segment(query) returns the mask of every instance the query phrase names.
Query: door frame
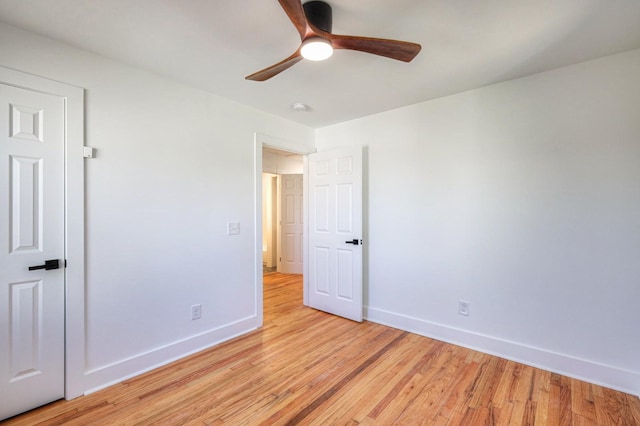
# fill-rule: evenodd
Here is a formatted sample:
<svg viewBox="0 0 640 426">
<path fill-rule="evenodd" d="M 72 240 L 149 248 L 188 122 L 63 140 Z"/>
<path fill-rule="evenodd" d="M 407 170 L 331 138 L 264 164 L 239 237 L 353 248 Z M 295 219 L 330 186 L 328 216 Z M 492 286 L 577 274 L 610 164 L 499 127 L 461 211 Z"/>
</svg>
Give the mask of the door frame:
<svg viewBox="0 0 640 426">
<path fill-rule="evenodd" d="M 310 148 L 307 150 L 293 142 L 285 139 L 255 132 L 254 137 L 254 247 L 255 316 L 256 318 L 256 327 L 261 327 L 263 324 L 263 276 L 262 253 L 262 169 L 263 165 L 262 160 L 262 152 L 263 146 L 286 151 L 301 155 L 303 158 L 303 177 L 307 172 L 307 155 L 316 152 L 315 148 Z M 303 235 L 303 276 L 304 280 L 303 289 L 303 303 L 308 305 L 307 296 L 307 261 L 305 248 L 307 244 L 307 228 L 308 218 L 307 201 L 303 202 L 303 213 L 304 227 L 305 231 Z M 303 192 L 307 190 L 305 182 L 306 178 L 303 183 Z"/>
<path fill-rule="evenodd" d="M 64 160 L 65 161 L 64 172 L 65 251 L 64 255 L 67 262 L 65 274 L 65 399 L 69 400 L 84 395 L 85 343 L 85 223 L 84 200 L 84 159 L 83 155 L 84 137 L 84 89 L 16 70 L 0 66 L 0 82 L 7 85 L 58 96 L 64 99 L 65 135 Z"/>
</svg>

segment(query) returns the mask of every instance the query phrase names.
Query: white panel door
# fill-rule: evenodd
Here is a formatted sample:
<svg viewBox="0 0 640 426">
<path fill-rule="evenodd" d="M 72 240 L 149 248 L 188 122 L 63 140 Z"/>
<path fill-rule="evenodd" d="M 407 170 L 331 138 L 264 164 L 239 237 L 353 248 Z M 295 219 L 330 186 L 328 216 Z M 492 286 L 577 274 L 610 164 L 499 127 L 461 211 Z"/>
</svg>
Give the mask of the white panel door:
<svg viewBox="0 0 640 426">
<path fill-rule="evenodd" d="M 308 278 L 309 305 L 314 308 L 357 321 L 362 321 L 362 207 L 362 147 L 355 147 L 309 155 L 308 160 L 309 197 Z"/>
<path fill-rule="evenodd" d="M 0 420 L 64 397 L 64 292 L 65 288 L 64 257 L 64 98 L 0 84 L 0 337 Z M 59 260 L 60 269 L 28 269 L 45 264 L 46 260 Z"/>
<path fill-rule="evenodd" d="M 280 221 L 281 225 L 280 245 L 279 272 L 294 274 L 301 274 L 303 271 L 303 260 L 302 256 L 303 244 L 303 174 L 292 174 L 290 175 L 281 175 L 281 185 L 280 189 L 281 199 Z"/>
</svg>

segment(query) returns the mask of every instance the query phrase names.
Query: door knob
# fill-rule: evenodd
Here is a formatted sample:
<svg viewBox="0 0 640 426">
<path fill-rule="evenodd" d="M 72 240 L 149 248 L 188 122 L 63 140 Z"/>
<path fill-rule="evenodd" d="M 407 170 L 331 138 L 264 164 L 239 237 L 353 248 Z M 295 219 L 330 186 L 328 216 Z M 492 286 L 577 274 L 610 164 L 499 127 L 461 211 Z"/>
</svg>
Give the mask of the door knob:
<svg viewBox="0 0 640 426">
<path fill-rule="evenodd" d="M 361 242 L 361 240 L 355 239 L 349 241 L 345 241 L 346 245 L 347 244 L 359 245 Z"/>
<path fill-rule="evenodd" d="M 42 265 L 32 266 L 28 267 L 29 272 L 30 271 L 43 269 L 48 270 L 59 269 L 59 261 L 58 259 L 54 259 L 52 260 L 46 260 L 44 264 Z"/>
</svg>

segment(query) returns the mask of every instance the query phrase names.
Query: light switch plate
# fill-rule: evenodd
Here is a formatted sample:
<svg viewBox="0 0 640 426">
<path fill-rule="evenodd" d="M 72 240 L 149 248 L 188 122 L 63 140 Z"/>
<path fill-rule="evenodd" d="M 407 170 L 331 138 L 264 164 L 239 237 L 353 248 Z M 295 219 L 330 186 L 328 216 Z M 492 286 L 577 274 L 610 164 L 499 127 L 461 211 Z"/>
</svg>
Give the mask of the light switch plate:
<svg viewBox="0 0 640 426">
<path fill-rule="evenodd" d="M 84 158 L 94 158 L 95 156 L 95 149 L 91 147 L 85 146 L 83 148 L 83 154 Z"/>
<path fill-rule="evenodd" d="M 227 234 L 230 235 L 236 235 L 240 234 L 240 223 L 238 222 L 228 222 L 227 225 Z"/>
</svg>

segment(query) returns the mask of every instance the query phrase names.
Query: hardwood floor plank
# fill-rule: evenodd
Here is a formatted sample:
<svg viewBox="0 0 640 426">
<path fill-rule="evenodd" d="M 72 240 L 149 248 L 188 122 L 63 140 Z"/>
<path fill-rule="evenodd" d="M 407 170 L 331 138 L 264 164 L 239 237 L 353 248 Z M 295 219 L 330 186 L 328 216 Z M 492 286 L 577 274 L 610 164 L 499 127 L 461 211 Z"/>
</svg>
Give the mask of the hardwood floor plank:
<svg viewBox="0 0 640 426">
<path fill-rule="evenodd" d="M 640 398 L 628 394 L 624 394 L 627 404 L 630 415 L 621 420 L 621 422 L 628 422 L 631 424 L 640 425 Z"/>
<path fill-rule="evenodd" d="M 573 413 L 586 419 L 595 419 L 596 417 L 595 409 L 589 384 L 575 379 L 571 379 L 571 405 Z"/>
<path fill-rule="evenodd" d="M 474 361 L 472 361 L 465 365 L 462 370 L 457 373 L 460 378 L 447 399 L 447 400 L 440 411 L 439 415 L 452 419 L 457 417 L 457 415 L 465 413 L 468 407 L 467 403 L 471 389 L 475 381 L 476 377 L 480 372 L 481 365 Z"/>
<path fill-rule="evenodd" d="M 499 380 L 496 387 L 492 398 L 494 401 L 494 406 L 501 409 L 503 404 L 509 404 L 511 400 L 510 395 L 512 392 L 513 383 L 515 378 L 514 371 L 517 363 L 510 361 L 506 361 L 503 368 L 500 372 Z"/>
<path fill-rule="evenodd" d="M 392 354 L 379 360 L 375 366 L 362 374 L 360 378 L 344 387 L 336 396 L 335 402 L 328 407 L 323 407 L 323 413 L 317 417 L 318 421 L 324 424 L 343 424 L 350 422 L 362 423 L 378 403 L 382 399 L 388 394 L 398 381 L 402 379 L 418 360 L 421 356 L 420 349 L 421 342 L 419 342 L 415 335 L 411 335 L 398 345 Z M 369 389 L 372 391 L 363 394 L 359 389 Z"/>
<path fill-rule="evenodd" d="M 329 392 L 331 388 L 358 369 L 371 355 L 369 351 L 372 345 L 360 344 L 356 341 L 352 346 L 346 347 L 342 353 L 337 357 L 333 357 L 329 360 L 333 363 L 322 366 L 322 371 L 313 372 L 314 377 L 299 387 L 299 391 L 286 406 L 278 407 L 278 410 L 262 424 L 272 424 L 272 422 L 287 416 L 294 411 L 296 413 L 293 417 L 297 416 L 299 412 L 307 410 L 309 406 L 314 404 L 314 400 L 321 397 L 325 392 Z M 396 330 L 386 330 L 379 334 L 376 344 L 381 345 L 386 345 L 396 338 L 398 338 L 399 333 L 405 334 Z M 352 354 L 353 347 L 361 347 L 365 350 L 359 350 Z"/>
<path fill-rule="evenodd" d="M 547 416 L 547 424 L 551 426 L 556 426 L 561 424 L 561 414 L 562 410 L 561 403 L 561 388 L 559 384 L 553 384 L 550 386 L 549 397 L 548 409 Z"/>
<path fill-rule="evenodd" d="M 356 323 L 302 306 L 301 276 L 274 273 L 265 277 L 264 326 L 260 329 L 90 395 L 71 401 L 59 401 L 5 421 L 6 425 L 261 425 L 396 425 L 584 425 L 640 425 L 640 401 L 637 397 L 456 346 L 369 322 Z"/>
<path fill-rule="evenodd" d="M 560 415 L 559 424 L 564 425 L 569 425 L 573 423 L 573 419 L 571 387 L 571 379 L 567 377 L 561 376 L 559 377 L 560 389 L 559 399 Z"/>
<path fill-rule="evenodd" d="M 345 377 L 317 398 L 310 404 L 296 414 L 293 418 L 289 420 L 288 424 L 297 424 L 307 417 L 320 406 L 331 398 L 340 390 L 369 367 L 397 345 L 407 336 L 406 331 L 397 337 L 354 369 Z"/>
<path fill-rule="evenodd" d="M 491 425 L 502 426 L 506 426 L 514 424 L 517 424 L 517 421 L 513 420 L 514 404 L 512 403 L 503 403 L 500 408 L 494 406 L 490 407 L 491 412 L 491 416 L 489 420 Z"/>
<path fill-rule="evenodd" d="M 399 395 L 420 372 L 425 370 L 425 368 L 435 357 L 443 345 L 437 344 L 433 344 L 424 354 L 421 358 L 393 387 L 373 409 L 367 416 L 373 419 L 377 419 L 382 412 L 386 410 L 389 405 L 396 399 L 400 399 Z"/>
<path fill-rule="evenodd" d="M 549 424 L 549 419 L 548 414 L 550 410 L 550 379 L 551 373 L 543 370 L 538 370 L 537 378 L 537 382 L 535 386 L 537 391 L 535 395 L 534 399 L 537 404 L 534 425 L 540 426 Z"/>
</svg>

